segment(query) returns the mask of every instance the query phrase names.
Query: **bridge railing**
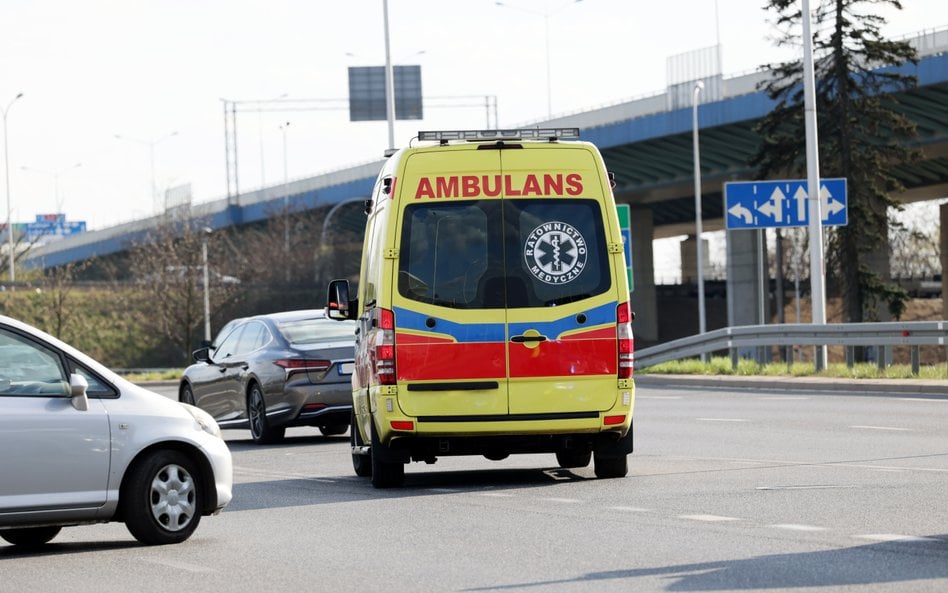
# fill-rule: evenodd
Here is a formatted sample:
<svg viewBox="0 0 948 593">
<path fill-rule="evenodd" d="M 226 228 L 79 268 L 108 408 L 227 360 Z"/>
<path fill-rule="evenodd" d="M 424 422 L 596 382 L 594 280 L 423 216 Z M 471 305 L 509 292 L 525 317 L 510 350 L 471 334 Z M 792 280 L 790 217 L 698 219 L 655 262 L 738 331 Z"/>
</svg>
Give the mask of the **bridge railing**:
<svg viewBox="0 0 948 593">
<path fill-rule="evenodd" d="M 910 346 L 912 371 L 916 376 L 919 372 L 919 346 L 945 346 L 948 342 L 948 321 L 918 321 L 913 322 L 875 322 L 865 323 L 760 325 L 727 327 L 649 347 L 635 352 L 635 370 L 669 361 L 697 357 L 723 351 L 729 351 L 733 369 L 737 368 L 741 352 L 756 348 L 807 346 L 845 346 L 847 366 L 853 367 L 854 362 L 854 348 L 868 346 L 880 349 L 877 358 L 880 368 L 886 364 L 887 351 L 896 346 Z"/>
</svg>

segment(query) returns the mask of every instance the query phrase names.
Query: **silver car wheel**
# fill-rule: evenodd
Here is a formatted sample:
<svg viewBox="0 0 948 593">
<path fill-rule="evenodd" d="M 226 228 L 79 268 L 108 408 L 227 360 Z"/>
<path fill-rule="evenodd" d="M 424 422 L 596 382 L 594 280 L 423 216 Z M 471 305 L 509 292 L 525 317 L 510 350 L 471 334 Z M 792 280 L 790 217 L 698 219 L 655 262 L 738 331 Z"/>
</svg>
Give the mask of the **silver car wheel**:
<svg viewBox="0 0 948 593">
<path fill-rule="evenodd" d="M 196 492 L 193 478 L 185 468 L 176 464 L 168 464 L 157 472 L 151 483 L 150 501 L 152 514 L 157 523 L 169 531 L 177 531 L 187 528 L 195 516 L 196 510 Z"/>
</svg>

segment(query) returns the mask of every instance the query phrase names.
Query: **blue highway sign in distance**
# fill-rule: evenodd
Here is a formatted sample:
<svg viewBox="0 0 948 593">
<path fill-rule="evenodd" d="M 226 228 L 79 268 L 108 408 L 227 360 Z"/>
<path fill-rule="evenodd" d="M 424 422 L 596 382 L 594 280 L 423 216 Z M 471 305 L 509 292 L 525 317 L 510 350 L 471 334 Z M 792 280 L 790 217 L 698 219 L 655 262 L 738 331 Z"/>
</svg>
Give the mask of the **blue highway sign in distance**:
<svg viewBox="0 0 948 593">
<path fill-rule="evenodd" d="M 730 230 L 747 229 L 808 226 L 807 184 L 806 180 L 725 182 L 725 210 L 726 228 Z M 845 226 L 848 221 L 846 178 L 821 179 L 820 186 L 822 226 Z"/>
</svg>

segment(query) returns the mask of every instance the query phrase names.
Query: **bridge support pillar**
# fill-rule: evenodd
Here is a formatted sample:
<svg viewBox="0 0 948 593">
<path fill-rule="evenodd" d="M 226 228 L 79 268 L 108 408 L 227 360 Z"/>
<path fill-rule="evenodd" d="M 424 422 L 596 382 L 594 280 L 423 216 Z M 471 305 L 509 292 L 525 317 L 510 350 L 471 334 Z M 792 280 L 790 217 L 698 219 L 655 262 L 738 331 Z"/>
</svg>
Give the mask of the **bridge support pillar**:
<svg viewBox="0 0 948 593">
<path fill-rule="evenodd" d="M 689 235 L 685 240 L 681 241 L 680 246 L 681 270 L 682 276 L 681 280 L 683 284 L 696 284 L 698 279 L 697 262 L 697 240 L 695 236 Z M 703 271 L 706 280 L 710 266 L 709 243 L 707 239 L 702 239 L 703 261 Z"/>
<path fill-rule="evenodd" d="M 948 290 L 945 289 L 948 287 L 948 203 L 940 205 L 940 247 L 941 269 L 941 285 L 943 308 L 943 314 L 942 319 L 948 319 Z"/>
<path fill-rule="evenodd" d="M 765 230 L 729 230 L 726 234 L 727 264 L 727 305 L 729 326 L 760 325 L 768 322 L 770 315 L 768 269 L 765 249 L 766 239 Z M 761 358 L 761 354 L 754 348 L 744 348 L 737 353 L 742 358 Z"/>
<path fill-rule="evenodd" d="M 654 263 L 652 243 L 654 239 L 654 230 L 653 215 L 650 209 L 633 209 L 630 214 L 630 225 L 633 279 L 633 291 L 631 295 L 631 305 L 636 317 L 633 326 L 633 332 L 636 338 L 648 342 L 658 342 L 657 301 L 653 267 Z"/>
</svg>

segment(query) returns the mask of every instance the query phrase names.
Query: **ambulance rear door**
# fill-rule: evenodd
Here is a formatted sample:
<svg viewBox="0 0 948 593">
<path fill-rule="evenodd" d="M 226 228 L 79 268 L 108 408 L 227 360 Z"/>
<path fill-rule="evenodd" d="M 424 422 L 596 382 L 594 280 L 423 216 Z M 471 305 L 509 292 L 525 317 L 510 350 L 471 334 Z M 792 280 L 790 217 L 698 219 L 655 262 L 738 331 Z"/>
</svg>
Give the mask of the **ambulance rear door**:
<svg viewBox="0 0 948 593">
<path fill-rule="evenodd" d="M 400 212 L 397 224 L 397 262 L 392 301 L 395 320 L 396 365 L 400 409 L 413 417 L 466 420 L 508 414 L 506 343 L 506 322 L 503 293 L 504 246 L 500 191 L 496 185 L 500 163 L 500 150 L 477 150 L 476 145 L 413 152 L 408 155 L 398 183 Z"/>
<path fill-rule="evenodd" d="M 621 238 L 612 236 L 613 229 L 605 209 L 612 207 L 611 189 L 603 184 L 598 155 L 586 146 L 525 145 L 522 150 L 501 150 L 501 168 L 507 181 L 504 198 L 506 301 L 506 338 L 508 343 L 509 411 L 510 415 L 529 415 L 540 419 L 575 418 L 579 413 L 598 418 L 598 412 L 610 409 L 615 404 L 618 363 L 616 324 L 619 297 L 616 278 L 616 246 L 621 245 Z"/>
</svg>

